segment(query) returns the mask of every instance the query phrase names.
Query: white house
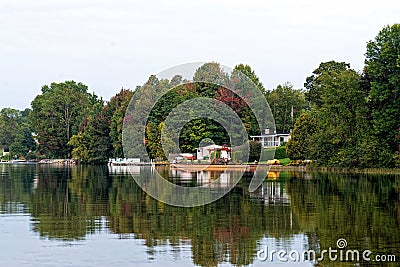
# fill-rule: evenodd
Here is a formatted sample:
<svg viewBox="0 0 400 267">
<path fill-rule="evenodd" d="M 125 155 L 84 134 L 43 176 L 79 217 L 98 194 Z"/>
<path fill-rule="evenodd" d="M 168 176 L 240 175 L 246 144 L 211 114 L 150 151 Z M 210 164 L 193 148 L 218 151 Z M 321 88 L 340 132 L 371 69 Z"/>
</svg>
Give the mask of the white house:
<svg viewBox="0 0 400 267">
<path fill-rule="evenodd" d="M 260 141 L 262 144 L 264 148 L 273 147 L 278 147 L 285 143 L 289 141 L 291 134 L 291 132 L 283 133 L 270 132 L 270 129 L 265 129 L 264 133 L 263 134 L 254 136 L 249 136 L 251 137 L 253 141 Z"/>
<path fill-rule="evenodd" d="M 222 146 L 213 144 L 208 146 L 202 147 L 197 148 L 197 159 L 199 159 L 201 160 L 205 158 L 209 158 L 212 151 L 213 152 L 215 150 L 221 150 L 222 148 Z"/>
<path fill-rule="evenodd" d="M 0 148 L 0 156 L 5 156 L 9 155 L 9 152 L 5 152 L 4 148 Z"/>
<path fill-rule="evenodd" d="M 231 159 L 231 149 L 226 145 L 221 145 L 223 146 L 213 144 L 208 146 L 202 147 L 197 148 L 197 159 L 203 160 L 204 159 L 210 159 L 210 156 L 212 152 L 218 153 L 217 156 L 220 159 L 225 163 L 229 162 Z"/>
</svg>

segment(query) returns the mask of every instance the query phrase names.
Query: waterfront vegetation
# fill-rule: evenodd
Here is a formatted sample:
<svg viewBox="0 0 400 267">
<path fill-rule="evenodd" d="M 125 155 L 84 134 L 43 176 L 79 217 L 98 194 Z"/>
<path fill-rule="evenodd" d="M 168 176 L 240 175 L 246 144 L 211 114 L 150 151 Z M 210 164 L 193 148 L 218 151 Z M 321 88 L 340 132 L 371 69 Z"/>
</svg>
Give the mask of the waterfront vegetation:
<svg viewBox="0 0 400 267">
<path fill-rule="evenodd" d="M 220 86 L 200 82 L 212 76 L 216 84 L 228 84 L 237 90 L 245 83 L 234 73 L 239 71 L 248 76 L 266 97 L 275 120 L 275 125 L 278 132 L 293 130 L 292 136 L 285 149 L 288 156 L 280 156 L 282 148 L 277 150 L 277 158 L 299 160 L 312 159 L 316 166 L 356 168 L 400 168 L 400 24 L 383 27 L 375 39 L 367 42 L 365 66 L 361 73 L 352 69 L 348 63 L 332 61 L 321 63 L 306 80 L 304 89 L 295 89 L 289 82 L 270 90 L 266 89 L 249 65 L 238 64 L 230 76 L 226 74 L 218 63 L 213 62 L 205 64 L 196 70 L 192 83 L 188 83 L 178 74 L 170 80 L 160 79 L 152 75 L 144 85 L 145 89 L 157 90 L 172 89 L 155 106 L 147 121 L 145 142 L 150 158 L 158 160 L 166 160 L 161 144 L 161 134 L 164 120 L 174 107 L 187 100 L 199 97 L 215 98 L 225 103 L 237 113 L 245 126 L 248 135 L 258 135 L 264 129 L 259 129 L 254 116 L 244 100 L 234 93 Z M 31 102 L 31 109 L 20 111 L 8 108 L 2 109 L 0 115 L 0 148 L 10 152 L 9 158 L 75 158 L 84 163 L 95 164 L 104 163 L 111 157 L 123 157 L 122 138 L 122 128 L 125 112 L 135 90 L 123 89 L 107 102 L 90 92 L 86 85 L 72 81 L 68 81 L 42 86 L 42 92 Z M 194 153 L 201 140 L 208 138 L 218 144 L 229 143 L 229 135 L 220 124 L 208 119 L 195 119 L 186 124 L 180 134 L 180 147 L 183 152 Z M 256 149 L 250 152 L 250 161 L 257 159 L 257 145 L 249 144 Z"/>
</svg>

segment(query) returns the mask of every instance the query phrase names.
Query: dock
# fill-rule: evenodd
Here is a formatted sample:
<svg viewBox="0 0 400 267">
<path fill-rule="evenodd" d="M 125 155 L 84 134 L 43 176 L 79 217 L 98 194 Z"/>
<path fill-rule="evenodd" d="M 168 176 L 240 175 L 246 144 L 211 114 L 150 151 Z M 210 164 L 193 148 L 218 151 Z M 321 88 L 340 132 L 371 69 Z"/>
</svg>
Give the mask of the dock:
<svg viewBox="0 0 400 267">
<path fill-rule="evenodd" d="M 287 166 L 279 165 L 257 164 L 235 164 L 221 165 L 209 164 L 211 165 L 203 164 L 175 164 L 174 163 L 170 164 L 171 168 L 184 170 L 192 172 L 197 171 L 218 171 L 222 172 L 227 171 L 241 171 L 254 172 L 256 169 L 256 167 L 267 168 L 269 167 L 269 171 L 277 172 L 284 171 L 288 171 L 305 172 L 307 171 L 306 166 Z"/>
</svg>

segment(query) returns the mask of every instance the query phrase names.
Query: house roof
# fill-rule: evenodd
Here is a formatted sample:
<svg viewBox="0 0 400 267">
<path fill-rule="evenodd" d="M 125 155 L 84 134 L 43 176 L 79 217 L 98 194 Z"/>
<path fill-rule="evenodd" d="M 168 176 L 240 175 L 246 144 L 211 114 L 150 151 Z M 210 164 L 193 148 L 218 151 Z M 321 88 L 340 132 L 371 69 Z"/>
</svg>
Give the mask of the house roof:
<svg viewBox="0 0 400 267">
<path fill-rule="evenodd" d="M 210 145 L 203 147 L 199 147 L 199 149 L 204 149 L 211 150 L 218 149 L 222 149 L 222 146 L 213 144 L 214 145 Z"/>
<path fill-rule="evenodd" d="M 282 136 L 289 136 L 292 134 L 289 132 L 285 132 L 287 133 L 281 132 L 283 133 L 277 133 L 265 134 L 250 136 L 251 138 L 254 137 L 267 137 Z"/>
</svg>

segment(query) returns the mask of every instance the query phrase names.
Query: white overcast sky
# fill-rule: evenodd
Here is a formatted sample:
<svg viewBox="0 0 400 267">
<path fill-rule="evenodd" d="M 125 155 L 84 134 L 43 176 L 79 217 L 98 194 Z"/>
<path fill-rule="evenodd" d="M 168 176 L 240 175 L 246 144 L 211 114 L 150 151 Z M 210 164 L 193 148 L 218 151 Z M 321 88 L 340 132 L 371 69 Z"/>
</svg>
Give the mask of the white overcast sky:
<svg viewBox="0 0 400 267">
<path fill-rule="evenodd" d="M 343 0 L 330 1 L 292 0 L 252 0 L 248 1 L 224 0 L 172 0 L 164 1 L 144 0 L 140 1 L 70 0 L 0 0 L 0 107 L 26 108 L 40 91 L 41 85 L 68 80 L 79 81 L 88 85 L 90 90 L 107 100 L 118 92 L 122 87 L 132 89 L 146 81 L 149 75 L 158 73 L 166 69 L 183 63 L 216 61 L 231 68 L 240 63 L 250 64 L 267 88 L 271 89 L 287 81 L 291 82 L 297 88 L 302 88 L 306 77 L 322 62 L 332 60 L 349 62 L 355 70 L 362 71 L 366 42 L 375 37 L 384 26 L 400 22 L 400 0 L 365 0 L 361 1 Z"/>
</svg>

